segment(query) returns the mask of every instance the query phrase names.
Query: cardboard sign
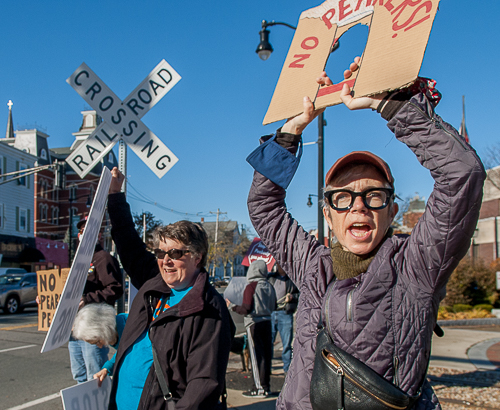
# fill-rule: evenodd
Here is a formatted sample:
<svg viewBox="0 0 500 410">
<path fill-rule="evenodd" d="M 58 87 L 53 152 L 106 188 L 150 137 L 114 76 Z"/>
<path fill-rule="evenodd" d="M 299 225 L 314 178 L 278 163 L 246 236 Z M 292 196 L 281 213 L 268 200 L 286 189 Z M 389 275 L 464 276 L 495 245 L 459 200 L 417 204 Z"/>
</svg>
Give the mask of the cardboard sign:
<svg viewBox="0 0 500 410">
<path fill-rule="evenodd" d="M 84 232 L 80 239 L 80 244 L 77 249 L 74 260 L 49 329 L 42 347 L 41 353 L 52 350 L 66 343 L 69 339 L 74 321 L 85 285 L 91 261 L 93 256 L 98 235 L 102 222 L 112 176 L 108 168 L 104 167 L 90 212 L 88 216 Z"/>
<path fill-rule="evenodd" d="M 96 139 L 99 145 L 84 144 L 93 164 L 97 158 L 110 150 L 109 143 L 116 142 L 121 138 L 159 178 L 163 177 L 179 159 L 166 146 L 139 118 L 139 112 L 153 105 L 153 96 L 160 84 L 153 81 L 151 87 L 151 91 L 142 88 L 137 94 L 137 98 L 133 97 L 126 103 L 122 102 L 86 64 L 82 63 L 80 67 L 66 80 L 102 118 L 110 128 L 103 134 L 101 129 L 100 140 Z M 91 166 L 82 158 L 76 157 L 71 161 L 67 161 L 72 167 Z M 164 86 L 169 85 L 164 78 Z"/>
<path fill-rule="evenodd" d="M 417 78 L 439 2 L 439 0 L 327 0 L 319 6 L 305 11 L 300 16 L 299 23 L 281 73 L 279 80 L 263 123 L 267 124 L 298 115 L 303 111 L 302 101 L 304 96 L 308 96 L 315 104 L 315 109 L 340 104 L 340 92 L 345 81 L 353 88 L 355 97 L 373 95 L 385 91 L 397 89 L 410 84 Z M 356 24 L 363 24 L 369 26 L 369 35 L 358 71 L 349 79 L 333 85 L 320 87 L 315 80 L 325 68 L 332 46 L 345 33 Z M 349 67 L 338 67 L 340 73 Z"/>
<path fill-rule="evenodd" d="M 70 270 L 69 267 L 61 270 L 59 269 L 45 270 L 37 271 L 37 290 L 40 303 L 38 307 L 38 331 L 47 331 L 49 328 L 58 304 L 66 281 Z"/>
<path fill-rule="evenodd" d="M 174 87 L 181 78 L 179 74 L 163 59 L 122 103 L 132 109 L 139 119 L 141 118 Z M 70 154 L 66 161 L 75 171 L 81 178 L 85 177 L 113 147 L 121 137 L 108 122 L 103 122 L 95 129 L 91 135 Z"/>
<path fill-rule="evenodd" d="M 95 379 L 61 390 L 61 397 L 64 410 L 107 410 L 108 408 L 112 384 L 109 376 L 103 380 L 101 387 L 98 387 L 97 379 Z"/>
<path fill-rule="evenodd" d="M 260 238 L 255 238 L 247 251 L 241 264 L 244 266 L 250 266 L 251 263 L 257 260 L 262 260 L 266 263 L 268 272 L 272 272 L 271 271 L 276 262 L 274 258 L 266 247 L 262 242 Z"/>
</svg>

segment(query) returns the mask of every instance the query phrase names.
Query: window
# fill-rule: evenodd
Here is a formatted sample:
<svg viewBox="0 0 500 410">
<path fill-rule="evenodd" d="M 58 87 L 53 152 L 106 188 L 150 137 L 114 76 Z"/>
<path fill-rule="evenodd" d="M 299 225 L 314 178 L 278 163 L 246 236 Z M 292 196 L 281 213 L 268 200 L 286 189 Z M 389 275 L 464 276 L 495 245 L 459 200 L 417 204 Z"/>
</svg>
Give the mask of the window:
<svg viewBox="0 0 500 410">
<path fill-rule="evenodd" d="M 40 157 L 45 160 L 47 160 L 48 159 L 47 152 L 45 149 L 41 149 L 40 153 Z"/>
<path fill-rule="evenodd" d="M 18 219 L 17 217 L 18 223 L 18 231 L 25 232 L 27 232 L 28 226 L 28 217 L 27 213 L 28 213 L 26 209 L 22 209 L 18 208 Z"/>
<path fill-rule="evenodd" d="M 57 225 L 59 224 L 59 208 L 57 207 L 52 207 L 52 224 Z"/>
<path fill-rule="evenodd" d="M 16 181 L 18 181 L 18 185 L 26 186 L 27 184 L 27 179 L 30 177 L 23 176 Z M 29 167 L 25 164 L 22 164 L 18 163 L 18 171 L 25 170 Z M 19 175 L 21 175 L 20 173 Z"/>
<path fill-rule="evenodd" d="M 40 179 L 40 183 L 39 181 L 40 186 L 39 193 L 41 198 L 45 198 L 46 196 L 47 187 L 46 182 L 44 179 Z"/>
<path fill-rule="evenodd" d="M 4 205 L 0 203 L 0 229 L 4 228 L 4 220 L 3 215 Z"/>
</svg>

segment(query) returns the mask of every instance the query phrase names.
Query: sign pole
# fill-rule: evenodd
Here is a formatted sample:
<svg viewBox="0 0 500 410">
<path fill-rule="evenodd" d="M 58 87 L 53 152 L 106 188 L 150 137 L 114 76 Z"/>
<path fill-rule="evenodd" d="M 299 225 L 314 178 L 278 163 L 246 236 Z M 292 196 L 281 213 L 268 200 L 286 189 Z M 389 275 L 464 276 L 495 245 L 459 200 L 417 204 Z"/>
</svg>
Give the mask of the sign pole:
<svg viewBox="0 0 500 410">
<path fill-rule="evenodd" d="M 120 139 L 119 144 L 119 169 L 120 171 L 125 177 L 122 187 L 122 193 L 123 191 L 126 195 L 127 176 L 126 178 L 127 172 L 127 145 L 123 139 Z"/>
</svg>

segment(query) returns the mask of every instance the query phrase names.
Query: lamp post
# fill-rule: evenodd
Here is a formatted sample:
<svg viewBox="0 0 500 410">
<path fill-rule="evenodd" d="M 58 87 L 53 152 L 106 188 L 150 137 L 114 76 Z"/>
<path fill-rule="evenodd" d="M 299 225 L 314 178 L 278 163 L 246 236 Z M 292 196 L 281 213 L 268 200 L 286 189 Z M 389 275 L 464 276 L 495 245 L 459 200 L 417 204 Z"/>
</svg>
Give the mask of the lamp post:
<svg viewBox="0 0 500 410">
<path fill-rule="evenodd" d="M 324 128 L 326 124 L 323 112 L 318 117 L 318 138 L 317 142 L 318 146 L 318 195 L 313 195 L 318 197 L 317 217 L 318 221 L 318 239 L 322 245 L 324 243 L 324 217 L 321 202 L 319 199 L 323 197 L 324 153 Z M 267 60 L 273 51 L 273 49 L 269 41 L 269 37 L 270 31 L 266 28 L 275 25 L 283 25 L 296 30 L 296 27 L 295 27 L 286 23 L 262 20 L 262 29 L 259 33 L 260 37 L 260 42 L 257 48 L 256 52 L 263 61 Z M 336 41 L 332 46 L 331 52 L 337 50 L 340 45 L 339 41 Z M 308 205 L 312 207 L 311 195 L 309 195 Z"/>
</svg>

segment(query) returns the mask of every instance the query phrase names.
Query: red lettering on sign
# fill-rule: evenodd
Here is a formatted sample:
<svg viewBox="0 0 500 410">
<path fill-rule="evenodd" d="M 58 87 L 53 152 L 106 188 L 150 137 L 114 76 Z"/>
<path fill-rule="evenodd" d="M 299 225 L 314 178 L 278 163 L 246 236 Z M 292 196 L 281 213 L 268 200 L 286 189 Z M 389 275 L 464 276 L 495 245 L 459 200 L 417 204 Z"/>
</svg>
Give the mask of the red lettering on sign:
<svg viewBox="0 0 500 410">
<path fill-rule="evenodd" d="M 356 79 L 352 79 L 350 80 L 341 82 L 330 86 L 326 86 L 322 87 L 318 90 L 317 97 L 319 97 L 331 94 L 339 91 L 343 89 L 343 84 L 346 83 L 352 88 L 354 86 L 355 80 Z"/>
<path fill-rule="evenodd" d="M 387 0 L 385 4 L 385 8 L 389 11 L 391 11 L 394 7 L 394 5 L 392 3 L 393 0 Z"/>
<path fill-rule="evenodd" d="M 328 29 L 332 29 L 332 25 L 331 21 L 335 15 L 335 9 L 329 9 L 322 17 L 322 19 L 325 23 Z M 361 3 L 362 0 L 360 0 Z"/>
<path fill-rule="evenodd" d="M 429 13 L 431 12 L 432 8 L 432 1 L 427 1 L 419 5 L 421 0 L 404 0 L 406 1 L 396 8 L 391 14 L 396 13 L 399 9 L 399 13 L 393 18 L 393 31 L 397 31 L 404 28 L 405 32 L 429 19 L 430 17 Z M 404 10 L 407 6 L 413 7 L 418 5 L 418 6 L 413 12 L 409 19 L 400 25 L 397 20 L 401 15 Z M 410 25 L 413 21 L 419 12 L 424 7 L 426 15 L 419 20 Z M 391 37 L 395 38 L 398 33 L 396 33 Z"/>
<path fill-rule="evenodd" d="M 310 57 L 310 54 L 297 54 L 293 57 L 298 59 L 294 61 L 289 65 L 289 68 L 303 68 L 304 66 L 304 64 L 297 64 L 304 60 Z"/>
<path fill-rule="evenodd" d="M 319 39 L 316 37 L 309 37 L 305 39 L 304 39 L 302 43 L 301 42 L 301 47 L 306 50 L 310 50 L 315 48 L 317 47 L 319 43 Z M 309 45 L 308 42 L 309 42 L 312 41 L 313 43 L 313 45 Z"/>
<path fill-rule="evenodd" d="M 346 17 L 351 14 L 352 14 L 352 9 L 350 9 L 351 5 L 349 4 L 345 5 L 345 0 L 340 0 L 339 3 L 339 21 L 341 21 Z"/>
</svg>

